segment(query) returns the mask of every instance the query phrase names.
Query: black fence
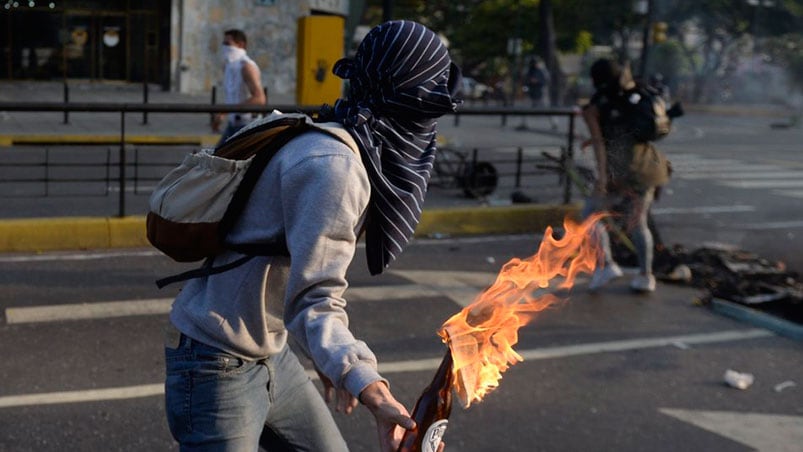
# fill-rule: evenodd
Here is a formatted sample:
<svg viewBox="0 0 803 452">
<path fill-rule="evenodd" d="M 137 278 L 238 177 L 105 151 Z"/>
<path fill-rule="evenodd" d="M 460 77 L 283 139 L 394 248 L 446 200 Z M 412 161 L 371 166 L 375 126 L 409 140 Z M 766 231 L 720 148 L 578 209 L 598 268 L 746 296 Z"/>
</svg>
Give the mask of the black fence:
<svg viewBox="0 0 803 452">
<path fill-rule="evenodd" d="M 254 112 L 254 107 L 203 104 L 51 103 L 0 103 L 0 111 L 17 112 L 64 112 L 79 112 L 119 114 L 119 137 L 101 137 L 83 142 L 29 138 L 25 141 L 11 143 L 11 149 L 3 153 L 0 162 L 0 197 L 19 199 L 38 197 L 53 198 L 52 205 L 58 205 L 58 198 L 81 197 L 89 199 L 80 206 L 93 205 L 92 197 L 116 198 L 117 216 L 127 215 L 127 194 L 149 195 L 156 183 L 188 153 L 202 146 L 198 140 L 184 140 L 168 136 L 143 142 L 126 135 L 126 120 L 133 113 L 182 113 L 209 114 L 219 112 Z M 461 116 L 498 116 L 503 126 L 510 117 L 553 116 L 567 118 L 569 126 L 561 145 L 506 148 L 458 148 L 447 142 L 440 147 L 432 177 L 432 186 L 454 191 L 470 198 L 483 199 L 498 190 L 513 192 L 513 202 L 543 201 L 528 198 L 523 192 L 528 189 L 545 195 L 554 201 L 568 203 L 572 200 L 572 181 L 563 174 L 563 164 L 573 161 L 576 109 L 539 110 L 508 107 L 486 108 L 464 108 L 453 115 L 454 124 L 459 127 Z M 267 113 L 275 109 L 315 115 L 316 109 L 288 105 L 268 107 L 255 112 Z M 135 200 L 138 212 L 143 210 L 142 200 Z M 522 194 L 514 198 L 520 189 Z"/>
</svg>

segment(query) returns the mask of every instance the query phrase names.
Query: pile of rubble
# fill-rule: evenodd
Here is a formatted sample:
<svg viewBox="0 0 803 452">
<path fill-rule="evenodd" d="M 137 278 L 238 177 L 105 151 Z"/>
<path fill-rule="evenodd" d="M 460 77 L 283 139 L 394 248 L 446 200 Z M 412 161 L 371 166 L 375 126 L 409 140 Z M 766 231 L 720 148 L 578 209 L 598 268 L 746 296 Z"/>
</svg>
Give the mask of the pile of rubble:
<svg viewBox="0 0 803 452">
<path fill-rule="evenodd" d="M 771 262 L 753 253 L 725 245 L 711 244 L 689 251 L 679 244 L 670 248 L 659 245 L 656 248 L 653 268 L 657 278 L 663 281 L 687 285 L 705 290 L 704 302 L 716 298 L 735 302 L 768 312 L 799 324 L 803 324 L 803 284 L 797 273 L 788 271 L 782 262 Z M 635 256 L 622 247 L 617 247 L 618 261 L 626 265 L 635 264 Z"/>
</svg>

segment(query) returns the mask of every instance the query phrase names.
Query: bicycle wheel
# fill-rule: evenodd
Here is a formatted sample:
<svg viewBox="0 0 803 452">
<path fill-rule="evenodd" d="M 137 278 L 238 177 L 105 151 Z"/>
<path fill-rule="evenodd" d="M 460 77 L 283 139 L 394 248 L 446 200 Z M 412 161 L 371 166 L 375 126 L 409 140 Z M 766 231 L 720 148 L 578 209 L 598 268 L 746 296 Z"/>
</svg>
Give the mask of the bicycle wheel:
<svg viewBox="0 0 803 452">
<path fill-rule="evenodd" d="M 472 198 L 478 198 L 486 196 L 490 194 L 496 189 L 498 182 L 498 176 L 495 168 L 491 163 L 482 161 L 475 164 L 467 161 L 464 169 L 458 179 L 459 185 L 463 190 L 465 195 Z"/>
</svg>

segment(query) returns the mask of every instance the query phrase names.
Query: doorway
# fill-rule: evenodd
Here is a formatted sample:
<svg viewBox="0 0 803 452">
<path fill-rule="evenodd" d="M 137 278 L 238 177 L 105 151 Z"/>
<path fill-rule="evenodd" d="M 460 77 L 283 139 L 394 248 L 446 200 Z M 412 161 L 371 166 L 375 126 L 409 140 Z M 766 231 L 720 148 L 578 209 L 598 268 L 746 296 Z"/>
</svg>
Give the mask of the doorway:
<svg viewBox="0 0 803 452">
<path fill-rule="evenodd" d="M 128 72 L 126 54 L 126 18 L 124 14 L 113 14 L 105 13 L 100 15 L 77 12 L 66 12 L 64 19 L 66 36 L 64 47 L 64 54 L 66 74 L 67 78 L 86 78 L 96 80 L 126 80 Z"/>
</svg>

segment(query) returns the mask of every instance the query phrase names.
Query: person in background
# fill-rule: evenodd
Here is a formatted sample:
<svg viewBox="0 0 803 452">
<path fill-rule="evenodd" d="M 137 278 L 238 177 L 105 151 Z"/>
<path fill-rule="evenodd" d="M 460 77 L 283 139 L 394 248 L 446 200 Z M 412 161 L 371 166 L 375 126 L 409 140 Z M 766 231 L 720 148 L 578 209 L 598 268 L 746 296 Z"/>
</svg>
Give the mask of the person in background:
<svg viewBox="0 0 803 452">
<path fill-rule="evenodd" d="M 671 98 L 670 87 L 666 82 L 663 75 L 659 72 L 654 72 L 656 73 L 651 74 L 648 81 L 648 84 L 657 91 L 664 100 L 668 107 L 671 103 L 672 99 Z"/>
<path fill-rule="evenodd" d="M 651 146 L 651 143 L 638 143 L 632 135 L 631 128 L 623 119 L 624 105 L 627 101 L 625 91 L 636 87 L 628 67 L 608 59 L 599 59 L 592 64 L 590 71 L 595 91 L 589 102 L 583 109 L 582 114 L 591 136 L 589 141 L 593 148 L 597 169 L 597 177 L 592 194 L 586 201 L 582 215 L 586 217 L 594 212 L 605 210 L 614 204 L 625 203 L 626 228 L 635 247 L 639 265 L 639 273 L 631 280 L 630 288 L 638 292 L 653 292 L 657 285 L 652 269 L 654 247 L 652 234 L 648 226 L 648 213 L 655 194 L 656 187 L 642 180 L 631 167 L 635 146 Z M 604 263 L 593 274 L 588 288 L 594 292 L 624 274 L 613 258 L 608 233 L 602 221 L 597 226 L 595 232 L 603 252 Z"/>
<path fill-rule="evenodd" d="M 223 41 L 220 52 L 220 56 L 224 64 L 223 90 L 225 103 L 233 105 L 264 105 L 266 101 L 260 78 L 260 71 L 258 65 L 246 54 L 247 40 L 245 33 L 240 29 L 225 30 Z M 220 132 L 221 126 L 225 124 L 219 143 L 221 144 L 232 135 L 253 120 L 253 115 L 249 113 L 237 112 L 233 113 L 218 113 L 214 115 L 211 126 L 214 132 Z"/>
<path fill-rule="evenodd" d="M 368 269 L 373 275 L 383 272 L 405 248 L 419 222 L 436 151 L 437 118 L 456 109 L 461 74 L 438 36 L 423 25 L 408 21 L 390 21 L 376 27 L 365 36 L 354 57 L 337 61 L 332 73 L 349 81 L 349 96 L 321 109 L 319 121 L 339 123 L 353 140 L 356 149 L 321 131 L 310 131 L 293 138 L 276 153 L 262 173 L 244 209 L 224 241 L 233 248 L 242 243 L 272 244 L 286 248 L 286 254 L 259 256 L 226 271 L 190 280 L 177 295 L 170 312 L 165 345 L 166 378 L 165 403 L 169 428 L 183 451 L 256 451 L 260 445 L 268 450 L 347 451 L 347 446 L 326 404 L 334 398 L 337 411 L 349 414 L 361 403 L 374 415 L 381 452 L 396 452 L 405 429 L 415 428 L 415 422 L 390 391 L 388 381 L 377 371 L 377 359 L 369 346 L 351 333 L 344 294 L 348 285 L 346 273 L 354 257 L 359 236 L 364 233 Z M 316 367 L 324 387 L 323 399 L 288 343 L 291 338 Z M 244 257 L 232 249 L 215 257 L 208 266 L 225 266 Z"/>
<path fill-rule="evenodd" d="M 525 79 L 528 93 L 532 103 L 532 107 L 537 108 L 550 108 L 549 97 L 549 89 L 551 78 L 549 73 L 539 58 L 533 57 L 530 61 Z M 552 129 L 557 129 L 557 123 L 553 116 L 548 116 Z"/>
</svg>

